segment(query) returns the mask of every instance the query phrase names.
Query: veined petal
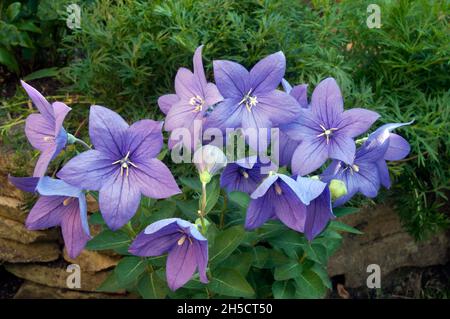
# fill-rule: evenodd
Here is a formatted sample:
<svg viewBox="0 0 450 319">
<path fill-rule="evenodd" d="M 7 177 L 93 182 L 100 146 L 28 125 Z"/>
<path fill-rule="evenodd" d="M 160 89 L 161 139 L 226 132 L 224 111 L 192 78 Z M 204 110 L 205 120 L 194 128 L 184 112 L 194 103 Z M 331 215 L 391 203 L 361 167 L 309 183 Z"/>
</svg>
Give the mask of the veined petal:
<svg viewBox="0 0 450 319">
<path fill-rule="evenodd" d="M 313 200 L 309 206 L 307 206 L 307 214 L 304 232 L 307 239 L 311 241 L 324 230 L 329 220 L 335 218 L 332 211 L 331 201 L 331 197 L 330 192 L 328 187 L 326 187 L 320 196 Z"/>
<path fill-rule="evenodd" d="M 317 137 L 312 139 L 306 139 L 302 141 L 293 154 L 291 166 L 292 168 L 292 172 L 298 175 L 302 176 L 310 173 L 314 171 L 324 164 L 328 157 L 328 146 L 324 140 Z"/>
<path fill-rule="evenodd" d="M 67 210 L 67 206 L 64 206 L 63 202 L 68 198 L 64 196 L 41 196 L 31 210 L 26 220 L 25 224 L 28 230 L 41 230 L 60 225 L 63 217 Z"/>
<path fill-rule="evenodd" d="M 378 170 L 381 184 L 388 189 L 390 188 L 391 184 L 389 172 L 388 167 L 384 159 L 381 159 L 376 162 L 376 163 Z"/>
<path fill-rule="evenodd" d="M 205 93 L 205 98 L 206 106 L 211 106 L 216 104 L 222 101 L 224 99 L 223 98 L 218 89 L 216 85 L 212 83 L 208 83 L 206 86 Z"/>
<path fill-rule="evenodd" d="M 142 231 L 136 238 L 131 245 L 128 251 L 134 255 L 146 257 L 153 256 L 158 256 L 167 253 L 177 242 L 181 236 L 180 230 L 175 221 L 166 225 L 151 233 L 147 234 L 146 231 Z"/>
<path fill-rule="evenodd" d="M 11 184 L 12 184 L 17 188 L 23 191 L 32 193 L 36 192 L 36 188 L 40 178 L 38 177 L 16 177 L 9 175 L 8 174 L 8 179 Z"/>
<path fill-rule="evenodd" d="M 55 117 L 55 127 L 54 136 L 58 136 L 63 126 L 63 122 L 68 113 L 72 110 L 72 109 L 65 104 L 61 102 L 54 102 L 52 105 Z"/>
<path fill-rule="evenodd" d="M 49 164 L 56 154 L 57 146 L 56 144 L 53 144 L 41 152 L 41 153 L 36 164 L 33 175 L 35 177 L 41 177 L 45 175 Z"/>
<path fill-rule="evenodd" d="M 275 141 L 278 141 L 279 157 L 279 162 L 280 166 L 286 166 L 290 165 L 292 158 L 293 155 L 295 151 L 299 144 L 299 142 L 290 138 L 287 134 L 280 130 L 279 131 L 279 138 L 275 138 Z"/>
<path fill-rule="evenodd" d="M 23 87 L 34 104 L 45 119 L 50 122 L 54 122 L 54 116 L 53 109 L 50 103 L 45 99 L 40 92 L 39 92 L 34 88 L 23 81 L 21 79 L 21 83 Z"/>
<path fill-rule="evenodd" d="M 62 180 L 54 179 L 47 176 L 43 176 L 45 177 L 40 178 L 36 188 L 40 195 L 45 196 L 61 196 L 74 197 L 78 198 L 82 193 L 82 189 L 71 185 L 67 183 Z"/>
<path fill-rule="evenodd" d="M 206 87 L 207 83 L 202 60 L 202 51 L 203 45 L 200 45 L 195 51 L 193 58 L 193 71 L 194 76 L 199 84 L 201 84 L 199 86 L 203 89 Z M 203 91 L 203 95 L 205 95 L 204 89 Z"/>
<path fill-rule="evenodd" d="M 94 105 L 90 107 L 89 124 L 89 132 L 90 138 L 96 150 L 97 150 L 110 155 L 110 157 L 118 159 L 122 157 L 126 140 L 126 133 L 129 126 L 119 114 L 102 106 Z"/>
<path fill-rule="evenodd" d="M 116 172 L 120 171 L 120 166 L 112 164 L 114 160 L 107 155 L 97 150 L 89 150 L 78 155 L 65 164 L 65 166 L 57 173 L 57 177 L 72 185 L 76 186 L 83 189 L 92 190 L 99 190 L 107 179 Z"/>
<path fill-rule="evenodd" d="M 179 68 L 175 78 L 175 89 L 176 93 L 180 99 L 184 100 L 188 100 L 197 95 L 203 96 L 203 92 L 199 84 L 197 84 L 196 79 L 193 73 L 189 70 L 185 68 Z"/>
<path fill-rule="evenodd" d="M 267 177 L 251 195 L 251 198 L 256 199 L 261 197 L 265 195 L 275 181 L 279 178 L 278 174 L 274 174 Z"/>
<path fill-rule="evenodd" d="M 353 162 L 355 156 L 356 148 L 355 143 L 352 138 L 341 134 L 335 134 L 330 138 L 329 145 L 329 157 L 335 159 L 340 160 L 344 162 L 349 164 Z"/>
<path fill-rule="evenodd" d="M 43 115 L 39 114 L 32 114 L 27 117 L 25 124 L 25 132 L 28 139 L 32 146 L 38 150 L 43 151 L 55 143 L 55 126 L 54 122 L 47 121 Z"/>
<path fill-rule="evenodd" d="M 300 109 L 298 117 L 290 123 L 281 126 L 281 128 L 290 138 L 295 140 L 300 141 L 305 138 L 317 137 L 320 134 L 324 132 L 321 129 L 320 124 L 317 119 L 314 115 L 311 110 L 307 109 Z"/>
<path fill-rule="evenodd" d="M 165 123 L 165 131 L 171 131 L 177 128 L 180 128 L 188 126 L 187 124 L 192 122 L 193 120 L 197 118 L 200 112 L 195 112 L 194 107 L 188 102 L 181 100 L 181 101 L 173 105 L 169 111 L 166 118 Z"/>
<path fill-rule="evenodd" d="M 281 81 L 281 83 L 283 88 L 286 93 L 290 94 L 291 89 L 292 91 L 292 86 L 287 80 L 283 78 Z"/>
<path fill-rule="evenodd" d="M 205 128 L 218 128 L 224 131 L 227 128 L 233 128 L 240 127 L 242 122 L 243 112 L 247 112 L 247 110 L 239 105 L 239 100 L 231 98 L 230 99 L 226 99 L 217 105 L 209 115 L 206 119 Z"/>
<path fill-rule="evenodd" d="M 252 230 L 261 226 L 267 221 L 274 216 L 274 212 L 273 205 L 274 195 L 272 191 L 266 191 L 263 196 L 255 199 L 251 199 L 251 200 L 247 209 L 245 224 L 245 230 Z"/>
<path fill-rule="evenodd" d="M 171 197 L 182 192 L 177 185 L 175 180 L 170 171 L 164 163 L 155 158 L 145 161 L 140 161 L 136 163 L 137 167 L 135 168 L 131 168 L 130 175 L 132 182 L 145 196 L 158 199 Z"/>
<path fill-rule="evenodd" d="M 406 157 L 410 152 L 410 145 L 407 140 L 406 140 L 402 137 L 401 136 L 394 133 L 390 133 L 389 136 L 389 145 L 384 155 L 384 159 L 387 160 L 393 161 L 400 160 Z"/>
<path fill-rule="evenodd" d="M 362 134 L 368 130 L 371 126 L 380 116 L 379 114 L 373 111 L 368 110 L 360 108 L 354 108 L 346 111 L 341 115 L 341 120 L 336 125 L 339 129 L 339 134 L 344 134 L 349 137 L 355 137 Z"/>
<path fill-rule="evenodd" d="M 288 184 L 282 182 L 278 184 L 281 189 L 281 194 L 277 194 L 273 196 L 273 200 L 272 204 L 276 215 L 280 220 L 283 223 L 290 228 L 297 231 L 302 232 L 304 231 L 305 222 L 306 218 L 306 207 L 301 201 L 298 196 L 291 188 Z"/>
<path fill-rule="evenodd" d="M 380 178 L 378 170 L 374 163 L 357 163 L 359 167 L 358 173 L 354 174 L 358 188 L 361 193 L 367 197 L 373 198 L 377 195 L 380 185 Z"/>
<path fill-rule="evenodd" d="M 265 93 L 257 96 L 258 102 L 254 108 L 252 108 L 252 113 L 255 112 L 261 113 L 275 124 L 282 124 L 291 122 L 300 115 L 300 109 L 299 105 L 295 99 L 291 96 L 286 93 L 279 90 L 274 90 L 269 93 Z"/>
<path fill-rule="evenodd" d="M 318 197 L 321 193 L 322 194 L 327 184 L 319 180 L 305 177 L 297 176 L 296 183 L 293 185 L 291 181 L 289 184 L 291 187 L 299 197 L 304 204 L 309 205 L 311 201 Z"/>
<path fill-rule="evenodd" d="M 289 94 L 293 97 L 295 98 L 295 99 L 299 104 L 302 108 L 308 108 L 309 106 L 307 96 L 307 89 L 308 85 L 306 84 L 302 84 L 293 87 Z"/>
<path fill-rule="evenodd" d="M 148 158 L 155 158 L 159 153 L 163 145 L 163 139 L 162 130 L 163 122 L 161 122 L 150 120 L 141 120 L 136 122 L 130 126 L 127 132 L 127 152 L 130 152 L 129 158 L 133 161 L 139 162 Z"/>
<path fill-rule="evenodd" d="M 194 245 L 190 244 L 189 240 L 185 240 L 182 245 L 176 244 L 169 253 L 168 255 L 166 267 L 166 276 L 168 285 L 171 290 L 174 291 L 181 287 L 189 281 L 193 275 L 197 267 L 197 262 Z"/>
<path fill-rule="evenodd" d="M 250 89 L 249 85 L 250 79 L 250 75 L 248 71 L 241 65 L 237 63 L 229 61 L 223 60 L 213 60 L 214 76 L 217 87 L 224 98 L 231 98 L 240 100 L 247 94 Z"/>
<path fill-rule="evenodd" d="M 327 78 L 319 83 L 312 93 L 311 102 L 311 108 L 314 113 L 319 118 L 322 123 L 321 124 L 328 128 L 331 128 L 335 121 L 340 115 L 343 111 L 343 100 L 341 92 L 339 87 L 336 82 L 334 78 Z"/>
<path fill-rule="evenodd" d="M 208 245 L 207 241 L 193 241 L 193 246 L 195 253 L 198 269 L 200 280 L 203 283 L 208 283 L 208 279 L 206 273 L 207 266 L 208 260 Z"/>
<path fill-rule="evenodd" d="M 220 179 L 220 183 L 222 188 L 226 188 L 228 192 L 236 191 L 245 192 L 250 194 L 257 188 L 263 177 L 260 172 L 260 166 L 255 166 L 251 169 L 242 167 L 235 163 L 229 163 L 225 168 L 221 175 Z"/>
<path fill-rule="evenodd" d="M 68 205 L 65 212 L 61 222 L 61 227 L 66 249 L 68 254 L 70 258 L 74 259 L 81 253 L 90 237 L 83 228 L 79 209 L 78 200 L 75 200 Z"/>
<path fill-rule="evenodd" d="M 284 54 L 280 51 L 266 57 L 262 59 L 251 69 L 250 74 L 250 86 L 254 91 L 257 96 L 259 92 L 260 93 L 266 93 L 270 91 L 275 90 L 279 85 L 283 77 L 285 72 L 286 62 Z"/>
<path fill-rule="evenodd" d="M 179 102 L 179 97 L 175 94 L 167 94 L 158 98 L 158 104 L 160 109 L 163 113 L 167 115 L 170 109 L 175 103 Z"/>
<path fill-rule="evenodd" d="M 127 223 L 135 214 L 139 206 L 141 195 L 139 185 L 133 182 L 131 176 L 126 176 L 126 173 L 120 174 L 118 170 L 108 178 L 104 183 L 99 192 L 99 208 L 106 223 L 111 230 L 117 230 Z M 131 170 L 130 174 L 134 172 Z"/>
</svg>

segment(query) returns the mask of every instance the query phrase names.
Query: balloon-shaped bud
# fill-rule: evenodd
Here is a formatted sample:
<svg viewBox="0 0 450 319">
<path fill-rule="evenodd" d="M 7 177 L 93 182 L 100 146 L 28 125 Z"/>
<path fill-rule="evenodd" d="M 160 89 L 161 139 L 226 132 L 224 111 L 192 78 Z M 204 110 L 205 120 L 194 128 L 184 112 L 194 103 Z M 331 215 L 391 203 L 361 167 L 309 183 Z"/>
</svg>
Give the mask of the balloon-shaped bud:
<svg viewBox="0 0 450 319">
<path fill-rule="evenodd" d="M 332 200 L 334 200 L 347 194 L 347 189 L 345 184 L 343 181 L 336 179 L 332 179 L 329 184 L 330 193 L 331 193 Z"/>
</svg>

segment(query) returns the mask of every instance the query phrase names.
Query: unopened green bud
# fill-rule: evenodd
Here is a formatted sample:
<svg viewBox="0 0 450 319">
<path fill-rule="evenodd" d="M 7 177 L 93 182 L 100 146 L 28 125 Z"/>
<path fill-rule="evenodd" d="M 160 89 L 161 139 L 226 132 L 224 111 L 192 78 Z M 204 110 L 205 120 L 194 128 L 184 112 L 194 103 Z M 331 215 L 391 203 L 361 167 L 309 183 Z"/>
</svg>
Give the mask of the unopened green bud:
<svg viewBox="0 0 450 319">
<path fill-rule="evenodd" d="M 315 175 L 310 177 L 312 180 L 320 180 L 320 177 L 318 175 Z"/>
<path fill-rule="evenodd" d="M 69 133 L 67 133 L 67 144 L 74 144 L 76 141 L 76 137 Z"/>
<path fill-rule="evenodd" d="M 200 180 L 203 183 L 208 184 L 211 180 L 212 176 L 211 175 L 208 171 L 204 171 L 199 174 Z"/>
<path fill-rule="evenodd" d="M 347 189 L 345 184 L 343 181 L 336 179 L 332 179 L 329 184 L 329 188 L 331 193 L 332 200 L 334 200 L 347 194 Z"/>
<path fill-rule="evenodd" d="M 202 225 L 201 218 L 197 218 L 195 222 L 195 224 L 200 231 L 202 229 Z M 203 220 L 206 228 L 207 230 L 210 224 L 210 222 L 205 218 L 203 218 Z"/>
</svg>

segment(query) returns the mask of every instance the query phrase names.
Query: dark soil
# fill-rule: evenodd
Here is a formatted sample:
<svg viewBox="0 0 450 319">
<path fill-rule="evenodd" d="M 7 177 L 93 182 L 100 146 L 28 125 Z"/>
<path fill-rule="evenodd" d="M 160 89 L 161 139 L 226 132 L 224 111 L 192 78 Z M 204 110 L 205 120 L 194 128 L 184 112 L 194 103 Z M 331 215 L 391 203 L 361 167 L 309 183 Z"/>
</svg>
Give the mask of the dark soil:
<svg viewBox="0 0 450 319">
<path fill-rule="evenodd" d="M 23 282 L 23 280 L 17 277 L 6 271 L 4 267 L 0 265 L 0 299 L 8 299 L 13 298 L 16 293 L 19 289 Z"/>
</svg>

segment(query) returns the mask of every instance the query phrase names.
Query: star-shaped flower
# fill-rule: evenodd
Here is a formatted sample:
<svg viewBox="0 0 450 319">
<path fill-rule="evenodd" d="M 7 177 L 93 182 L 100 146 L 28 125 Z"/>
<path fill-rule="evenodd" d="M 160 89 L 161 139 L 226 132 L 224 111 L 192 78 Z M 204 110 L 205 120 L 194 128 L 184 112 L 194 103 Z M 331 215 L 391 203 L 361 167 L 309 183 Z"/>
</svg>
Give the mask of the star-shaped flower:
<svg viewBox="0 0 450 319">
<path fill-rule="evenodd" d="M 231 163 L 228 163 L 221 175 L 220 183 L 221 187 L 226 188 L 228 192 L 236 191 L 243 192 L 250 194 L 258 187 L 262 180 L 265 175 L 261 174 L 261 166 L 259 162 L 258 164 L 257 156 L 252 156 L 237 160 Z"/>
<path fill-rule="evenodd" d="M 141 120 L 130 126 L 116 113 L 104 107 L 93 105 L 90 110 L 89 127 L 90 137 L 95 149 L 80 154 L 72 159 L 58 172 L 57 176 L 69 183 L 84 189 L 93 190 L 99 190 L 99 207 L 107 225 L 114 230 L 120 228 L 132 218 L 138 208 L 142 194 L 151 198 L 165 198 L 181 193 L 170 171 L 161 161 L 156 158 L 163 145 L 162 128 L 162 123 L 150 120 Z"/>
<path fill-rule="evenodd" d="M 331 78 L 327 78 L 316 87 L 312 95 L 310 109 L 302 109 L 300 116 L 296 118 L 295 122 L 290 125 L 291 129 L 287 132 L 291 138 L 301 142 L 294 153 L 292 160 L 292 168 L 293 172 L 300 175 L 304 175 L 312 172 L 320 167 L 329 158 L 340 160 L 346 163 L 351 163 L 354 157 L 356 148 L 353 138 L 363 133 L 378 119 L 379 115 L 375 112 L 359 108 L 356 108 L 344 111 L 343 106 L 343 99 L 339 88 L 335 80 Z"/>
<path fill-rule="evenodd" d="M 134 255 L 146 257 L 153 256 L 159 256 L 168 253 L 166 265 L 166 276 L 169 287 L 173 292 L 188 282 L 198 268 L 201 283 L 208 283 L 208 279 L 206 275 L 206 271 L 208 260 L 208 244 L 207 240 L 198 230 L 194 224 L 178 218 L 170 218 L 158 221 L 148 226 L 138 235 L 129 248 L 129 252 Z"/>
</svg>

